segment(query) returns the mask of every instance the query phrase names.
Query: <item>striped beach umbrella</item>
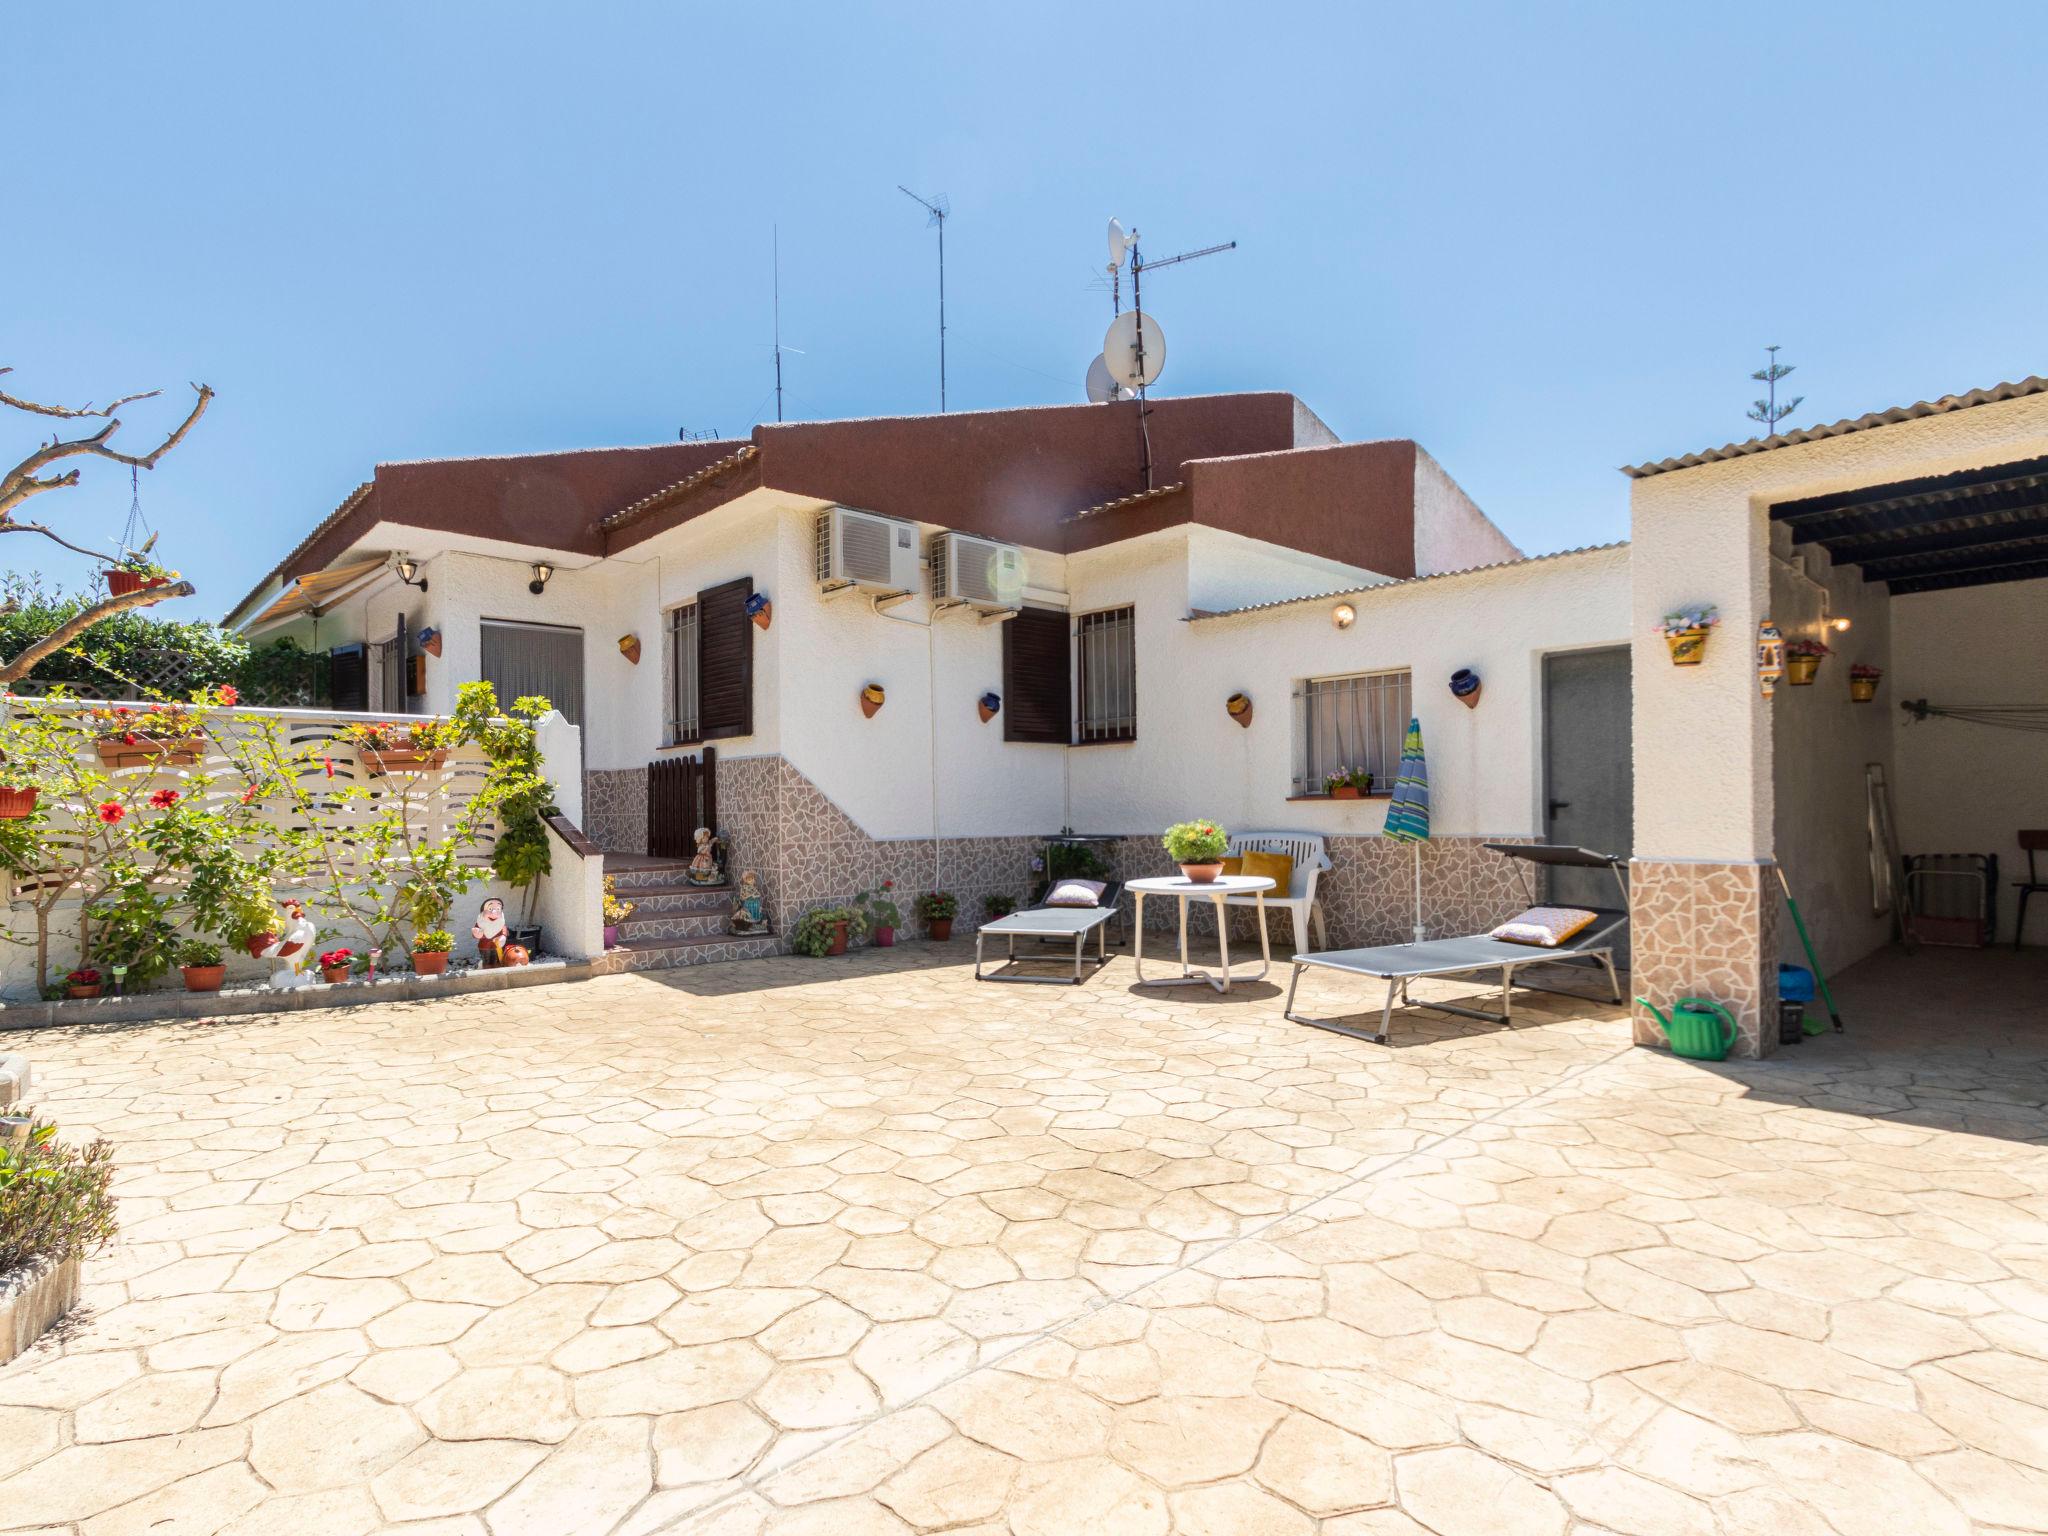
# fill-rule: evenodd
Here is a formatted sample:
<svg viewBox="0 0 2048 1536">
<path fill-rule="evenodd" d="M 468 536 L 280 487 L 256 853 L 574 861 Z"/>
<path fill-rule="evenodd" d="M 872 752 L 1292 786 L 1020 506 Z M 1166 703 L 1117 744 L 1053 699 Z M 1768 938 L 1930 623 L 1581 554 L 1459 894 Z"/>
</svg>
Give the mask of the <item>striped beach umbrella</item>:
<svg viewBox="0 0 2048 1536">
<path fill-rule="evenodd" d="M 1430 838 L 1430 801 L 1427 767 L 1419 720 L 1411 717 L 1383 830 L 1388 838 L 1414 844 L 1415 941 L 1421 943 L 1425 936 L 1421 904 L 1420 844 Z"/>
</svg>

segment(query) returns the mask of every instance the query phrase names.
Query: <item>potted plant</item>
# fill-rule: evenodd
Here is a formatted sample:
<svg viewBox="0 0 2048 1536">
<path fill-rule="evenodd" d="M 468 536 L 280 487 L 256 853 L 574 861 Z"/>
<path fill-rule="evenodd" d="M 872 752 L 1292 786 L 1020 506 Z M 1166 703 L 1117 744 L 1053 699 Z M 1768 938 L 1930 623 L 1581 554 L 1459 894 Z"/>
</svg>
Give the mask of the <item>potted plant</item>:
<svg viewBox="0 0 2048 1536">
<path fill-rule="evenodd" d="M 934 891 L 920 895 L 915 904 L 918 915 L 924 921 L 930 940 L 943 942 L 951 938 L 953 923 L 957 915 L 957 897 L 950 892 Z"/>
<path fill-rule="evenodd" d="M 1817 671 L 1822 662 L 1831 652 L 1824 642 L 1817 639 L 1795 639 L 1786 643 L 1787 682 L 1792 686 L 1809 686 L 1814 682 Z"/>
<path fill-rule="evenodd" d="M 348 726 L 341 735 L 355 746 L 371 778 L 396 773 L 421 773 L 437 771 L 445 766 L 455 734 L 453 727 L 445 722 L 431 721 L 400 725 L 389 722 Z"/>
<path fill-rule="evenodd" d="M 352 950 L 344 947 L 324 952 L 319 955 L 318 962 L 323 981 L 330 985 L 340 984 L 348 980 L 351 972 L 354 955 Z"/>
<path fill-rule="evenodd" d="M 1016 910 L 1018 904 L 1016 896 L 1005 893 L 993 893 L 984 897 L 983 904 L 985 921 L 993 922 L 1009 915 Z"/>
<path fill-rule="evenodd" d="M 78 1000 L 98 998 L 102 993 L 103 977 L 99 970 L 89 967 L 81 967 L 72 970 L 66 975 L 64 983 L 67 997 Z"/>
<path fill-rule="evenodd" d="M 1184 877 L 1195 883 L 1211 883 L 1220 872 L 1228 841 L 1228 833 L 1212 821 L 1200 820 L 1178 823 L 1168 828 L 1162 839 L 1162 845 L 1179 866 Z"/>
<path fill-rule="evenodd" d="M 23 820 L 32 815 L 37 805 L 39 790 L 34 784 L 23 787 L 0 786 L 0 820 Z"/>
<path fill-rule="evenodd" d="M 110 768 L 193 765 L 197 762 L 206 742 L 199 717 L 184 704 L 160 703 L 138 707 L 122 704 L 96 707 L 85 712 L 85 719 L 95 735 L 95 748 L 104 766 Z"/>
<path fill-rule="evenodd" d="M 99 1139 L 84 1147 L 57 1142 L 54 1124 L 23 1112 L 0 1142 L 0 1297 L 7 1297 L 6 1327 L 0 1327 L 0 1366 L 15 1358 L 76 1304 L 80 1291 L 80 1260 L 107 1244 L 117 1229 L 115 1201 L 109 1190 L 115 1169 L 111 1144 Z"/>
<path fill-rule="evenodd" d="M 1339 767 L 1324 775 L 1324 792 L 1332 798 L 1343 799 L 1356 799 L 1370 793 L 1374 779 L 1373 774 L 1367 770 L 1344 767 Z"/>
<path fill-rule="evenodd" d="M 1882 669 L 1859 663 L 1851 666 L 1849 676 L 1851 701 L 1862 703 L 1871 702 L 1874 698 L 1878 684 L 1882 677 Z"/>
<path fill-rule="evenodd" d="M 158 535 L 152 534 L 139 549 L 125 551 L 107 570 L 107 587 L 110 596 L 120 596 L 148 588 L 159 587 L 178 577 L 179 573 L 150 560 L 149 555 Z"/>
<path fill-rule="evenodd" d="M 411 957 L 415 973 L 424 976 L 437 976 L 445 973 L 454 944 L 453 934 L 448 930 L 435 928 L 421 931 L 415 937 Z"/>
<path fill-rule="evenodd" d="M 1715 605 L 1703 605 L 1666 614 L 1656 629 L 1666 638 L 1673 665 L 1698 665 L 1703 661 L 1710 630 L 1720 622 Z"/>
<path fill-rule="evenodd" d="M 617 894 L 615 877 L 607 874 L 603 879 L 602 911 L 604 924 L 603 942 L 606 949 L 617 947 L 620 941 L 620 926 L 631 918 L 637 904 L 622 898 Z"/>
<path fill-rule="evenodd" d="M 893 947 L 897 928 L 901 925 L 901 911 L 889 894 L 894 888 L 893 878 L 884 880 L 875 891 L 859 893 L 854 904 L 861 909 L 864 923 L 877 947 Z"/>
<path fill-rule="evenodd" d="M 792 946 L 798 952 L 815 958 L 845 954 L 848 946 L 850 929 L 859 919 L 853 908 L 842 906 L 828 906 L 811 909 L 801 917 L 792 938 Z"/>
<path fill-rule="evenodd" d="M 194 993 L 216 993 L 222 988 L 225 974 L 224 954 L 218 945 L 202 940 L 186 941 L 178 950 L 178 959 L 186 991 Z"/>
</svg>

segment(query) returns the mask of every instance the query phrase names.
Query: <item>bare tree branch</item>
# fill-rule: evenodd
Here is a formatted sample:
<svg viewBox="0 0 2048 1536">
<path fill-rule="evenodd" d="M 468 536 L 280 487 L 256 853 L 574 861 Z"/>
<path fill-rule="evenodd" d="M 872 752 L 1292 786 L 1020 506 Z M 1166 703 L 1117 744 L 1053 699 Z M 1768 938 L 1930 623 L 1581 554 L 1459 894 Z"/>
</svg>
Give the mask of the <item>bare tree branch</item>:
<svg viewBox="0 0 2048 1536">
<path fill-rule="evenodd" d="M 42 660 L 62 649 L 94 625 L 119 613 L 150 606 L 170 599 L 195 595 L 196 588 L 189 581 L 173 583 L 108 597 L 83 609 L 48 635 L 32 643 L 12 659 L 0 664 L 0 683 L 11 683 L 27 677 Z"/>
<path fill-rule="evenodd" d="M 43 535 L 64 548 L 98 561 L 108 560 L 106 553 L 77 545 L 62 537 L 45 524 L 7 521 L 0 523 L 0 535 L 16 532 L 29 532 Z"/>
<path fill-rule="evenodd" d="M 123 406 L 141 400 L 153 398 L 161 394 L 160 389 L 123 396 L 104 407 L 95 408 L 89 402 L 84 406 L 75 408 L 49 405 L 17 397 L 0 390 L 0 403 L 27 412 L 60 418 L 71 419 L 86 417 L 109 417 Z M 13 372 L 12 367 L 0 367 L 0 376 Z"/>
<path fill-rule="evenodd" d="M 150 452 L 140 455 L 125 455 L 107 444 L 122 423 L 109 415 L 106 425 L 90 437 L 70 440 L 54 439 L 0 476 L 0 521 L 7 521 L 14 508 L 35 494 L 77 482 L 77 472 L 51 477 L 40 477 L 38 473 L 48 465 L 73 456 L 92 455 L 135 468 L 152 468 L 167 453 L 176 447 L 204 414 L 214 394 L 209 385 L 195 385 L 196 400 L 186 419 Z M 77 411 L 24 404 L 1 394 L 0 401 L 45 414 L 72 416 L 105 414 L 98 411 Z M 129 400 L 147 396 L 130 396 Z"/>
</svg>

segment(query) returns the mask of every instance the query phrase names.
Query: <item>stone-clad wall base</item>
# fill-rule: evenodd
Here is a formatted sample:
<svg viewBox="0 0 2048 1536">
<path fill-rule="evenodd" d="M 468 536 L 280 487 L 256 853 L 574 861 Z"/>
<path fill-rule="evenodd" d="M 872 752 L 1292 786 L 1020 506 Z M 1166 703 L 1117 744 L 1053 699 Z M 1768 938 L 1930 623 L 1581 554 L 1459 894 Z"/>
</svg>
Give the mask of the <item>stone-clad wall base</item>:
<svg viewBox="0 0 2048 1536">
<path fill-rule="evenodd" d="M 648 853 L 647 801 L 648 797 L 647 770 L 643 769 L 589 770 L 584 775 L 584 832 L 602 849 L 610 852 L 642 854 Z"/>
<path fill-rule="evenodd" d="M 1630 988 L 1665 1009 L 1679 996 L 1702 997 L 1722 1004 L 1737 1020 L 1738 1036 L 1731 1054 L 1753 1058 L 1776 1050 L 1777 893 L 1768 866 L 1760 864 L 1638 860 L 1631 865 L 1633 967 Z M 1640 1044 L 1665 1045 L 1664 1033 L 1646 1009 L 1635 1007 L 1634 1038 Z"/>
</svg>

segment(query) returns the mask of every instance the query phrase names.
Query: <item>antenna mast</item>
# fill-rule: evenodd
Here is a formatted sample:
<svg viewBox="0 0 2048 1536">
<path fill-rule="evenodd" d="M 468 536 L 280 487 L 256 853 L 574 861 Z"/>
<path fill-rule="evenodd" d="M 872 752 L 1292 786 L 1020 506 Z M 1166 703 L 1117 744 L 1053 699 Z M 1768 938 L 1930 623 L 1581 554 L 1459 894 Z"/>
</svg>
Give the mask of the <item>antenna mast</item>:
<svg viewBox="0 0 2048 1536">
<path fill-rule="evenodd" d="M 776 408 L 776 418 L 779 424 L 783 419 L 783 392 L 779 322 L 779 225 L 772 227 L 772 249 L 774 337 L 774 361 Z"/>
<path fill-rule="evenodd" d="M 1746 414 L 1752 419 L 1762 424 L 1767 436 L 1775 434 L 1778 423 L 1802 403 L 1804 396 L 1792 396 L 1782 407 L 1776 402 L 1776 383 L 1796 370 L 1794 366 L 1779 364 L 1776 356 L 1781 346 L 1775 344 L 1765 347 L 1769 358 L 1766 368 L 1753 372 L 1750 376 L 1753 380 L 1767 384 L 1767 398 L 1756 400 Z"/>
<path fill-rule="evenodd" d="M 1132 387 L 1137 395 L 1143 489 L 1153 490 L 1153 463 L 1149 440 L 1147 386 L 1151 373 L 1146 364 L 1145 317 L 1142 308 L 1142 273 L 1147 266 L 1166 267 L 1236 248 L 1236 240 L 1185 252 L 1148 264 L 1143 257 L 1139 246 L 1140 234 L 1134 227 L 1127 231 L 1119 220 L 1112 219 L 1109 232 L 1113 318 L 1120 314 L 1120 269 L 1127 251 L 1133 283 Z"/>
<path fill-rule="evenodd" d="M 950 200 L 943 192 L 928 199 L 899 184 L 899 190 L 928 211 L 928 227 L 936 227 L 938 234 L 938 290 L 940 413 L 946 412 L 946 352 L 944 231 L 946 219 L 950 216 Z"/>
</svg>

